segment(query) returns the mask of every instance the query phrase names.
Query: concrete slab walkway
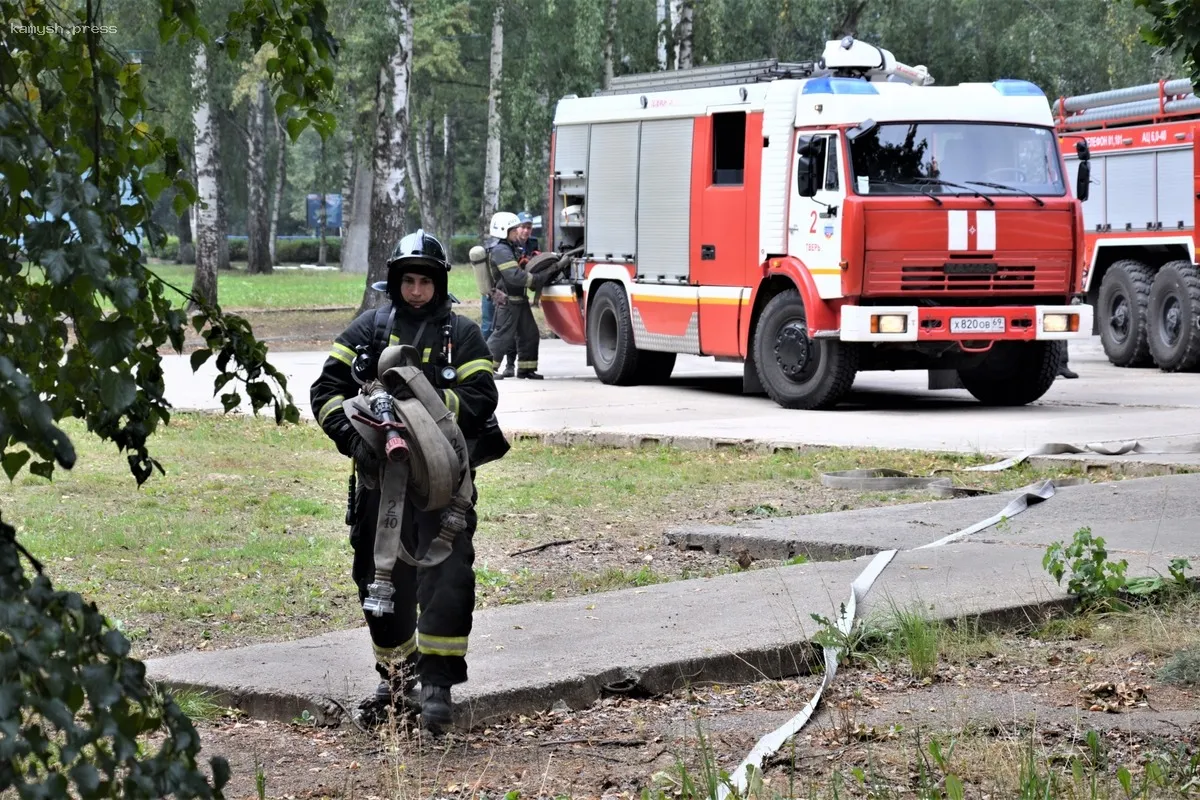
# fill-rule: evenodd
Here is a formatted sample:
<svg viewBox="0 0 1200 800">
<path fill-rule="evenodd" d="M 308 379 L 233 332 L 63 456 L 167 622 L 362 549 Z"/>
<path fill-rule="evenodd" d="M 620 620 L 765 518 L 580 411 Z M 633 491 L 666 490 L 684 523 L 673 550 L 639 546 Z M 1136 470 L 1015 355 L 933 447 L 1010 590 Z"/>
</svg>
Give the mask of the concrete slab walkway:
<svg viewBox="0 0 1200 800">
<path fill-rule="evenodd" d="M 854 560 L 801 564 L 538 603 L 484 609 L 477 613 L 470 654 L 471 682 L 455 690 L 460 725 L 474 725 L 494 716 L 546 710 L 561 700 L 575 708 L 591 703 L 605 692 L 640 690 L 657 693 L 691 681 L 739 681 L 804 673 L 817 657 L 807 641 L 817 628 L 809 614 L 834 616 L 868 557 Z M 980 532 L 972 540 L 943 547 L 899 553 L 867 597 L 864 615 L 919 603 L 938 618 L 1023 613 L 1033 606 L 1064 601 L 1066 594 L 1041 569 L 1043 545 L 1054 537 L 1067 539 L 1083 524 L 1109 537 L 1109 547 L 1130 561 L 1129 576 L 1165 572 L 1170 557 L 1184 554 L 1200 564 L 1200 474 L 1061 488 L 1059 495 L 1001 526 Z M 221 651 L 185 653 L 148 662 L 150 676 L 169 685 L 205 688 L 254 715 L 290 720 L 306 709 L 321 721 L 338 715 L 332 697 L 347 707 L 369 693 L 376 684 L 365 627 L 301 640 Z M 775 553 L 805 541 L 862 551 L 922 545 L 998 512 L 1008 498 L 992 496 L 769 521 L 744 534 L 691 530 L 683 536 L 734 536 Z"/>
</svg>

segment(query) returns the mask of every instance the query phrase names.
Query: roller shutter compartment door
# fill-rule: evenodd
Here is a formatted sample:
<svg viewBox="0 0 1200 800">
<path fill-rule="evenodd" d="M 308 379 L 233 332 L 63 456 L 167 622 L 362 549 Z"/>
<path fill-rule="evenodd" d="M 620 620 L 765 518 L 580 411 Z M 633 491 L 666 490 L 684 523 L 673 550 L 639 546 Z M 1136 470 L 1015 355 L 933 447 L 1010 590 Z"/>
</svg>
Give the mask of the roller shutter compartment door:
<svg viewBox="0 0 1200 800">
<path fill-rule="evenodd" d="M 1194 203 L 1193 152 L 1191 148 L 1158 152 L 1157 157 L 1157 220 L 1165 230 L 1194 227 Z"/>
<path fill-rule="evenodd" d="M 588 257 L 595 260 L 631 263 L 635 262 L 637 237 L 636 226 L 638 183 L 639 122 L 592 124 L 591 131 L 588 170 L 587 193 L 584 212 L 586 221 L 586 249 Z"/>
<path fill-rule="evenodd" d="M 563 177 L 569 177 L 586 172 L 588 149 L 588 125 L 571 125 L 559 127 L 555 134 L 555 154 L 554 171 L 556 176 Z"/>
<path fill-rule="evenodd" d="M 642 124 L 639 177 L 637 240 L 638 273 L 647 282 L 685 283 L 689 275 L 690 233 L 690 193 L 693 119 L 646 121 Z"/>
<path fill-rule="evenodd" d="M 1147 223 L 1157 220 L 1155 152 L 1143 153 L 1113 154 L 1106 156 L 1107 222 L 1114 231 L 1126 230 L 1127 224 L 1131 230 L 1147 230 Z"/>
</svg>

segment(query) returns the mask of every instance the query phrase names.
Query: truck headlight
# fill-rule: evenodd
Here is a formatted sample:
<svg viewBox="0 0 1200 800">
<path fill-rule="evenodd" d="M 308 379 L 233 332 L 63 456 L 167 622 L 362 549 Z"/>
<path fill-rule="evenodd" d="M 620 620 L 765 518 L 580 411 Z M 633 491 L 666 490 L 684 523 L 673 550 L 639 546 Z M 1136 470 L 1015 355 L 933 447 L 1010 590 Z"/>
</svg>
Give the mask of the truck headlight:
<svg viewBox="0 0 1200 800">
<path fill-rule="evenodd" d="M 884 314 L 880 315 L 871 315 L 871 333 L 894 334 L 901 334 L 906 332 L 907 328 L 907 315 L 901 314 Z"/>
<path fill-rule="evenodd" d="M 1079 315 L 1071 313 L 1052 313 L 1043 316 L 1042 325 L 1044 331 L 1050 333 L 1075 332 L 1079 330 Z"/>
</svg>

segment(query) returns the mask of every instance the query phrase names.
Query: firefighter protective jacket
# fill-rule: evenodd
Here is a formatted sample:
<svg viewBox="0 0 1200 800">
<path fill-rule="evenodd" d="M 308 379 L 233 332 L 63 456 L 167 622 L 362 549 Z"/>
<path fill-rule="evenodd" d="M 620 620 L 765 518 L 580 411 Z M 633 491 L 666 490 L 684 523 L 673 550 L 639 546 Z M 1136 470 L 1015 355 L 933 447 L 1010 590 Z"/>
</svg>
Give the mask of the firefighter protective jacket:
<svg viewBox="0 0 1200 800">
<path fill-rule="evenodd" d="M 423 371 L 432 386 L 441 391 L 446 406 L 453 412 L 464 435 L 469 439 L 476 439 L 496 409 L 498 398 L 490 352 L 477 325 L 458 315 L 451 315 L 451 302 L 447 300 L 429 315 L 415 316 L 404 306 L 397 308 L 388 339 L 388 345 L 412 344 L 421 352 Z M 375 335 L 376 310 L 370 310 L 360 315 L 337 337 L 320 375 L 311 388 L 311 406 L 319 424 L 343 455 L 352 456 L 354 431 L 342 408 L 343 401 L 359 392 L 360 388 L 352 377 L 351 368 L 359 345 L 372 345 Z M 451 319 L 449 348 L 445 347 L 444 330 L 447 320 Z M 453 368 L 454 376 L 450 381 L 441 374 L 446 366 Z M 414 340 L 423 321 L 425 325 L 418 343 Z"/>
<path fill-rule="evenodd" d="M 520 262 L 524 255 L 513 243 L 507 240 L 501 240 L 491 250 L 489 255 L 493 271 L 498 275 L 497 286 L 503 290 L 511 302 L 528 302 L 526 290 L 539 291 L 554 274 L 549 271 L 538 274 L 532 274 L 522 267 Z"/>
</svg>

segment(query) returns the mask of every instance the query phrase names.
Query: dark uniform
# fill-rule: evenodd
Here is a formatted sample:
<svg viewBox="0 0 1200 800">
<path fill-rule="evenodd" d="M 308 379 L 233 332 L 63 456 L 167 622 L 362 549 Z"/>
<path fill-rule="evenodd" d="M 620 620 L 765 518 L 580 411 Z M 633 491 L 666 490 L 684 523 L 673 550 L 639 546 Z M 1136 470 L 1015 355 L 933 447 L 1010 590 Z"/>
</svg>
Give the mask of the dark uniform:
<svg viewBox="0 0 1200 800">
<path fill-rule="evenodd" d="M 489 254 L 492 271 L 497 277 L 497 286 L 507 294 L 507 303 L 497 306 L 495 327 L 488 342 L 495 367 L 499 370 L 502 359 L 515 340 L 518 354 L 517 377 L 539 379 L 543 376 L 537 373 L 540 334 L 530 306 L 530 294 L 539 290 L 557 274 L 552 270 L 536 274 L 530 273 L 521 266 L 522 253 L 520 247 L 510 240 L 501 240 L 491 250 Z"/>
<path fill-rule="evenodd" d="M 377 699 L 394 699 L 397 691 L 409 692 L 417 676 L 421 679 L 423 701 L 431 686 L 447 687 L 467 681 L 466 655 L 474 605 L 473 536 L 478 521 L 473 508 L 467 516 L 467 530 L 455 538 L 451 556 L 434 568 L 416 568 L 397 560 L 393 577 L 396 589 L 394 613 L 380 616 L 365 614 L 373 645 L 377 669 L 386 680 L 377 692 Z M 452 313 L 447 284 L 448 265 L 432 268 L 411 258 L 407 262 L 393 253 L 387 284 L 374 286 L 387 289 L 392 300 L 383 313 L 394 316 L 386 332 L 388 344 L 412 344 L 422 353 L 423 372 L 432 386 L 439 390 L 471 445 L 495 412 L 498 398 L 490 354 L 476 323 Z M 343 412 L 342 400 L 359 393 L 359 386 L 350 374 L 358 346 L 377 344 L 377 320 L 387 320 L 372 309 L 356 318 L 337 339 L 311 392 L 312 407 L 319 423 L 341 453 L 353 457 L 363 442 Z M 373 553 L 380 492 L 359 485 L 354 496 L 351 535 L 354 557 L 352 573 L 362 602 L 375 572 Z M 421 552 L 440 529 L 441 511 L 422 512 L 405 502 L 401 536 L 409 552 Z M 402 275 L 412 272 L 431 276 L 436 289 L 432 301 L 418 309 L 405 302 L 399 290 Z M 452 369 L 453 377 L 443 376 L 446 366 Z"/>
</svg>

